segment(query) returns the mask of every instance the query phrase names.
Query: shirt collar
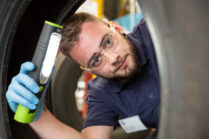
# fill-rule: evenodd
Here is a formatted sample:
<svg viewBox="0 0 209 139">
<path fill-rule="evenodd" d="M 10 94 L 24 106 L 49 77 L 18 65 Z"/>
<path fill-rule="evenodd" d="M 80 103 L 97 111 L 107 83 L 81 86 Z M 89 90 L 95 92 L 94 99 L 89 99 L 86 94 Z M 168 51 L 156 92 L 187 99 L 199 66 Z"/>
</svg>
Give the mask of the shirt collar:
<svg viewBox="0 0 209 139">
<path fill-rule="evenodd" d="M 110 81 L 111 87 L 113 90 L 113 92 L 118 93 L 120 92 L 123 87 L 127 84 L 128 84 L 129 81 L 122 82 L 112 81 L 113 80 Z"/>
</svg>

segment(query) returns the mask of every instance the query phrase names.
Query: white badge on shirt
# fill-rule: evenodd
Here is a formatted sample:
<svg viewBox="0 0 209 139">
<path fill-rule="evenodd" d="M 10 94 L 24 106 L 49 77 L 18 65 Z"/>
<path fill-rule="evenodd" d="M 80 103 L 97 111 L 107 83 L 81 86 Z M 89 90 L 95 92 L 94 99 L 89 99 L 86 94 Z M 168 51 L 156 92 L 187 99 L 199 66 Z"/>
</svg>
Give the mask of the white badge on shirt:
<svg viewBox="0 0 209 139">
<path fill-rule="evenodd" d="M 147 128 L 143 123 L 138 115 L 134 116 L 118 120 L 121 126 L 125 131 L 127 133 L 135 132 L 137 131 L 146 130 Z"/>
</svg>

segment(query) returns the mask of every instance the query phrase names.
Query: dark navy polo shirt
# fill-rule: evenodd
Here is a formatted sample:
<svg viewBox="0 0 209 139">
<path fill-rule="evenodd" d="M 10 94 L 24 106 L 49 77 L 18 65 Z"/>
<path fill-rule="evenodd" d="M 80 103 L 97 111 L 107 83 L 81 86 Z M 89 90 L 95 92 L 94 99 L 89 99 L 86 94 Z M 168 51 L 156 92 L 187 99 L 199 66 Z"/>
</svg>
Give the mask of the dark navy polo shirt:
<svg viewBox="0 0 209 139">
<path fill-rule="evenodd" d="M 142 19 L 139 24 L 135 25 L 134 31 L 127 35 L 128 38 L 136 48 L 139 55 L 139 59 L 141 64 L 140 68 L 137 73 L 132 79 L 128 81 L 123 83 L 105 79 L 100 77 L 95 78 L 89 82 L 88 87 L 86 102 L 88 106 L 88 111 L 85 120 L 84 124 L 84 128 L 90 126 L 100 125 L 113 126 L 117 126 L 119 118 L 125 118 L 133 116 L 138 115 L 144 124 L 149 127 L 157 128 L 158 122 L 158 116 L 160 100 L 160 87 L 158 69 L 154 50 L 152 41 L 146 25 L 144 20 Z"/>
</svg>

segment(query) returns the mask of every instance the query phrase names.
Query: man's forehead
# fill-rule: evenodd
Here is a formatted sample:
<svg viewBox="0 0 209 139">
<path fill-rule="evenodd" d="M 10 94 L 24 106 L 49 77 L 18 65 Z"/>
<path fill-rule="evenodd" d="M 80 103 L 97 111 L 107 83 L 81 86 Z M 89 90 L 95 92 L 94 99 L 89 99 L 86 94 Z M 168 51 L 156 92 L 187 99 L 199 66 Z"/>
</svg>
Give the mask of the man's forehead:
<svg viewBox="0 0 209 139">
<path fill-rule="evenodd" d="M 104 31 L 108 28 L 104 23 L 97 21 L 99 22 L 88 22 L 84 23 L 81 27 L 81 33 L 97 33 L 95 34 L 102 32 L 100 31 Z"/>
<path fill-rule="evenodd" d="M 87 45 L 85 48 L 84 46 L 79 44 L 80 43 L 76 43 L 74 47 L 71 49 L 70 54 L 73 59 L 79 64 L 85 66 L 88 60 L 88 56 L 89 57 L 91 52 L 89 51 L 91 50 L 87 51 Z"/>
</svg>

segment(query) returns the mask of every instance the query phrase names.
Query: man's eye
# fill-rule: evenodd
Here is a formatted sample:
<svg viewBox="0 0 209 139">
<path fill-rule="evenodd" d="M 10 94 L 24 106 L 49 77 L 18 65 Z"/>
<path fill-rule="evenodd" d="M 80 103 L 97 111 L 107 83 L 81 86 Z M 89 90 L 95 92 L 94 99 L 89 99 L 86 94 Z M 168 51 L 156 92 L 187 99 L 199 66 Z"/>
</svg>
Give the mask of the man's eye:
<svg viewBox="0 0 209 139">
<path fill-rule="evenodd" d="M 112 47 L 113 43 L 113 39 L 109 37 L 105 40 L 104 47 L 104 48 L 108 48 Z"/>
<path fill-rule="evenodd" d="M 98 56 L 94 61 L 92 66 L 94 67 L 98 67 L 101 63 L 102 61 L 102 57 L 100 56 Z"/>
</svg>

